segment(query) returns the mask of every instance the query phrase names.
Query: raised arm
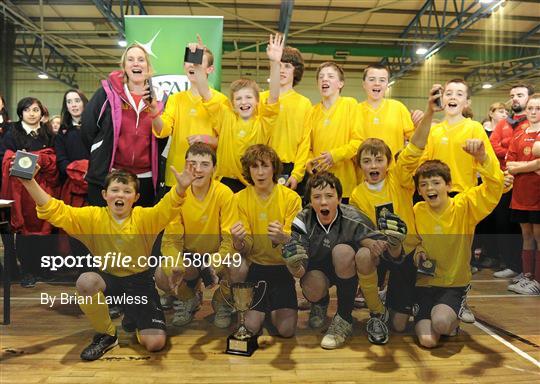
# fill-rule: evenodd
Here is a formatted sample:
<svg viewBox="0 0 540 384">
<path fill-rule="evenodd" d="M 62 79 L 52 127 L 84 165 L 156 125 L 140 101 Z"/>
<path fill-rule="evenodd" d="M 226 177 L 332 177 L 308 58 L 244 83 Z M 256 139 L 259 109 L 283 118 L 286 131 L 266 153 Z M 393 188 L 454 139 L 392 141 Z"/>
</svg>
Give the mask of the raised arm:
<svg viewBox="0 0 540 384">
<path fill-rule="evenodd" d="M 428 103 L 423 117 L 414 133 L 411 138 L 410 142 L 420 149 L 424 149 L 426 145 L 430 130 L 433 116 L 434 113 L 442 110 L 442 108 L 438 107 L 436 103 L 437 99 L 441 98 L 442 96 L 443 87 L 439 84 L 434 84 L 431 89 L 429 94 Z"/>
<path fill-rule="evenodd" d="M 273 104 L 277 102 L 279 98 L 280 88 L 280 64 L 284 46 L 284 36 L 280 34 L 276 34 L 274 35 L 270 35 L 269 42 L 267 48 L 267 55 L 269 59 L 270 63 L 270 71 L 269 96 L 267 100 L 267 104 Z"/>
</svg>

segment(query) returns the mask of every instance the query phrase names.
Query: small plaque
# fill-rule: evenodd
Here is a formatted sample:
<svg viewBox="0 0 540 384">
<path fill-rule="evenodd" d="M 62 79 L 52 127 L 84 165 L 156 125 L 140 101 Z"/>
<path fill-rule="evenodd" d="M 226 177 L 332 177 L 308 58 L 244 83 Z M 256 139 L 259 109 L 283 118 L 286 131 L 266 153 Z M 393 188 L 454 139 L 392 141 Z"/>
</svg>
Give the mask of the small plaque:
<svg viewBox="0 0 540 384">
<path fill-rule="evenodd" d="M 420 264 L 417 271 L 420 273 L 430 276 L 434 276 L 435 275 L 436 261 L 431 259 L 424 259 Z"/>
<path fill-rule="evenodd" d="M 378 222 L 379 218 L 383 217 L 387 212 L 394 213 L 393 203 L 388 203 L 375 206 L 375 211 L 376 223 Z"/>
<path fill-rule="evenodd" d="M 279 175 L 277 183 L 281 185 L 285 185 L 287 181 L 288 180 L 290 175 L 286 174 L 282 174 L 280 175 Z"/>
<path fill-rule="evenodd" d="M 185 48 L 184 62 L 196 64 L 202 64 L 203 60 L 204 51 L 205 50 L 197 48 L 194 53 L 188 47 Z"/>
<path fill-rule="evenodd" d="M 247 341 L 238 340 L 234 339 L 229 339 L 229 348 L 227 349 L 242 352 L 248 352 L 248 345 Z"/>
<path fill-rule="evenodd" d="M 32 180 L 36 167 L 39 156 L 32 153 L 21 151 L 17 151 L 10 173 L 10 176 L 15 176 L 23 179 Z"/>
</svg>

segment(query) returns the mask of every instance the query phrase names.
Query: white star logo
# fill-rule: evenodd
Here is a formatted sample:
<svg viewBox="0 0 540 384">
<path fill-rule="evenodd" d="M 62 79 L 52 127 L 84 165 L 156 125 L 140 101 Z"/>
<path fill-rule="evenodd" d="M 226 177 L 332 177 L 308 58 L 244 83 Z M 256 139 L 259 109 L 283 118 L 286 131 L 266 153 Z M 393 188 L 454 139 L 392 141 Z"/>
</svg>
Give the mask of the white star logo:
<svg viewBox="0 0 540 384">
<path fill-rule="evenodd" d="M 148 43 L 142 43 L 138 41 L 135 42 L 140 45 L 145 49 L 148 54 L 156 58 L 158 57 L 152 52 L 152 46 L 155 40 L 161 31 L 160 29 Z"/>
</svg>

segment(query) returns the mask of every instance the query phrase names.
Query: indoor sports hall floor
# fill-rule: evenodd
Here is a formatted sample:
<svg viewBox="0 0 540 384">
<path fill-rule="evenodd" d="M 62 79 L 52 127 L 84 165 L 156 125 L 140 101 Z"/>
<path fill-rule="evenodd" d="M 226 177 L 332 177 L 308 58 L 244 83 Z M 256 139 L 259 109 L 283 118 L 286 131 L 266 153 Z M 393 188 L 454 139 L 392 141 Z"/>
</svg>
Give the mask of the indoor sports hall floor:
<svg viewBox="0 0 540 384">
<path fill-rule="evenodd" d="M 157 353 L 146 353 L 137 345 L 132 336 L 123 332 L 120 327 L 120 320 L 115 320 L 119 330 L 120 345 L 109 352 L 100 360 L 90 363 L 81 361 L 79 355 L 83 347 L 89 343 L 93 333 L 76 305 L 59 305 L 49 308 L 39 302 L 41 292 L 56 293 L 74 291 L 73 285 L 39 283 L 34 289 L 24 289 L 17 285 L 12 286 L 12 324 L 0 327 L 1 350 L 0 383 L 147 383 L 272 383 L 276 382 L 315 383 L 352 383 L 356 382 L 383 383 L 421 382 L 434 383 L 540 383 L 540 297 L 525 297 L 506 291 L 506 281 L 492 279 L 490 270 L 485 270 L 473 276 L 473 289 L 469 295 L 469 304 L 479 320 L 474 324 L 463 324 L 460 336 L 445 339 L 439 348 L 428 350 L 418 347 L 410 333 L 403 335 L 393 334 L 387 346 L 374 346 L 368 342 L 364 330 L 368 314 L 366 309 L 355 310 L 354 336 L 344 348 L 331 351 L 322 350 L 319 345 L 323 332 L 307 328 L 308 311 L 300 311 L 297 337 L 285 340 L 264 335 L 261 339 L 262 347 L 251 357 L 240 357 L 224 354 L 226 337 L 233 330 L 219 330 L 212 325 L 210 293 L 206 292 L 203 308 L 196 315 L 195 321 L 181 329 L 169 327 L 170 342 L 164 351 Z M 332 300 L 329 315 L 335 311 L 335 300 Z"/>
</svg>

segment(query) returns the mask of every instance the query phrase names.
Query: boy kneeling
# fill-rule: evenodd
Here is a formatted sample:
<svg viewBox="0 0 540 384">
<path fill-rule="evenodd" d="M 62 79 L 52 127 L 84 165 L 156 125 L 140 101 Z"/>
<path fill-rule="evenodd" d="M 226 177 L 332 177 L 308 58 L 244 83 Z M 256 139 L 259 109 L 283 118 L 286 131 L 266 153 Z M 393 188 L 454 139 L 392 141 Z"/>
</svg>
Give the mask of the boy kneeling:
<svg viewBox="0 0 540 384">
<path fill-rule="evenodd" d="M 449 166 L 439 160 L 430 160 L 423 163 L 417 170 L 414 177 L 416 188 L 425 201 L 418 203 L 414 206 L 415 219 L 417 230 L 422 237 L 426 254 L 419 256 L 423 259 L 428 258 L 435 266 L 434 275 L 419 275 L 416 286 L 414 311 L 415 315 L 415 330 L 421 345 L 428 348 L 436 347 L 441 335 L 450 335 L 454 333 L 459 323 L 458 317 L 471 279 L 470 258 L 470 251 L 476 225 L 495 208 L 502 194 L 504 177 L 496 161 L 487 155 L 483 140 L 469 138 L 463 148 L 465 152 L 474 157 L 483 181 L 481 185 L 469 189 L 451 198 L 447 195 L 451 189 L 451 178 Z"/>
<path fill-rule="evenodd" d="M 153 208 L 132 207 L 139 197 L 139 182 L 134 174 L 121 170 L 114 170 L 107 176 L 102 193 L 108 207 L 89 206 L 80 208 L 72 207 L 48 195 L 34 180 L 20 180 L 36 203 L 38 216 L 83 242 L 98 261 L 98 271 L 82 273 L 76 283 L 77 293 L 85 299 L 79 301 L 81 308 L 97 333 L 94 337 L 92 343 L 81 352 L 81 359 L 90 361 L 98 359 L 106 352 L 118 344 L 116 329 L 109 315 L 107 302 L 105 296 L 112 297 L 117 301 L 123 297 L 125 314 L 122 324 L 125 329 L 136 330 L 139 342 L 149 351 L 160 351 L 166 343 L 165 320 L 151 270 L 148 267 L 148 257 L 157 236 L 178 212 L 178 208 L 182 205 L 186 190 L 194 179 L 193 171 L 188 166 L 181 175 L 171 166 L 178 184 Z M 109 265 L 107 257 L 111 252 L 121 259 Z M 130 261 L 125 259 L 131 257 Z"/>
</svg>

